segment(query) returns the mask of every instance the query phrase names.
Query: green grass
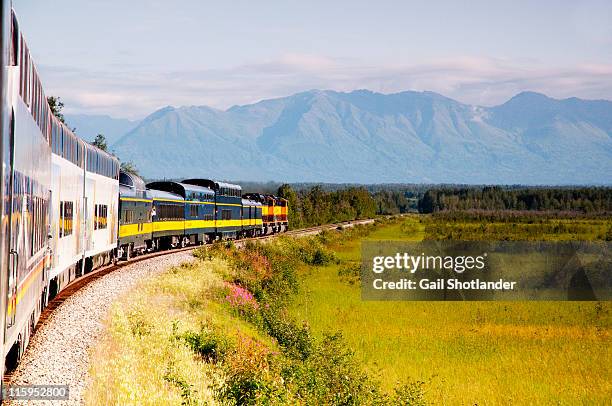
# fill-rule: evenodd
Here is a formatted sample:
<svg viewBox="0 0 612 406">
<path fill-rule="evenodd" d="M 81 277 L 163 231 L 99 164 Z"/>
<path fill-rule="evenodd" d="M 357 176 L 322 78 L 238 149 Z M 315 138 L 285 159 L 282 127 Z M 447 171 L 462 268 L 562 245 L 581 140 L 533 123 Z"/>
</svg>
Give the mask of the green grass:
<svg viewBox="0 0 612 406">
<path fill-rule="evenodd" d="M 104 334 L 92 353 L 91 384 L 86 391 L 87 404 L 224 404 L 228 399 L 219 396 L 219 388 L 239 388 L 237 384 L 265 384 L 255 391 L 257 396 L 266 390 L 278 391 L 282 397 L 261 397 L 257 404 L 291 403 L 326 404 L 343 387 L 347 394 L 360 393 L 354 384 L 362 382 L 382 382 L 382 389 L 391 395 L 398 384 L 425 381 L 426 400 L 435 404 L 605 404 L 612 400 L 612 306 L 605 302 L 362 302 L 359 283 L 350 277 L 339 277 L 338 271 L 359 260 L 362 239 L 419 241 L 441 231 L 469 239 L 486 239 L 492 230 L 473 221 L 443 221 L 427 216 L 408 216 L 401 220 L 383 221 L 365 237 L 366 227 L 297 240 L 283 238 L 239 251 L 216 246 L 200 253 L 200 258 L 145 281 L 114 304 Z M 608 234 L 609 219 L 565 223 L 562 234 L 556 234 L 553 220 L 538 222 L 537 232 L 530 225 L 500 222 L 496 233 L 508 239 L 522 239 L 526 231 L 539 233 L 541 239 L 599 238 Z M 228 282 L 237 283 L 271 302 L 262 301 L 254 316 L 236 314 L 224 299 Z M 315 354 L 305 362 L 291 358 L 281 339 L 292 339 L 305 328 L 300 321 L 307 321 L 315 340 L 307 334 Z M 326 346 L 323 336 L 340 330 L 347 345 L 356 352 L 356 362 L 341 362 L 334 359 L 343 347 Z M 262 322 L 266 303 L 281 306 L 275 314 L 274 334 Z M 214 363 L 208 355 L 215 342 L 228 342 L 228 353 Z M 279 378 L 288 365 L 294 368 L 296 382 L 307 382 L 305 387 Z M 312 378 L 318 381 L 315 393 L 303 392 Z M 291 293 L 294 280 L 300 285 L 296 293 Z M 285 314 L 285 302 L 289 303 L 289 314 Z M 277 273 L 291 266 L 292 272 Z"/>
<path fill-rule="evenodd" d="M 296 317 L 307 321 L 315 334 L 340 330 L 372 373 L 377 373 L 389 389 L 399 380 L 427 380 L 427 399 L 437 404 L 604 404 L 612 399 L 612 343 L 610 332 L 612 326 L 611 307 L 608 302 L 368 302 L 361 301 L 359 284 L 348 284 L 338 277 L 339 264 L 322 267 L 303 267 L 301 289 L 291 305 L 291 313 Z M 401 223 L 394 223 L 378 228 L 366 238 L 381 240 L 421 240 L 432 227 L 432 219 L 411 217 Z M 335 245 L 334 249 L 341 261 L 358 261 L 360 253 L 360 241 L 356 240 Z M 447 223 L 442 227 L 476 239 L 487 236 L 487 231 L 466 223 Z M 505 229 L 497 232 L 511 239 L 519 239 L 529 226 L 505 224 Z M 592 229 L 582 220 L 579 231 L 581 236 L 595 236 L 601 233 L 601 223 L 594 224 Z M 552 232 L 539 235 L 543 239 L 555 239 L 556 235 Z M 564 233 L 560 239 L 572 239 Z"/>
</svg>

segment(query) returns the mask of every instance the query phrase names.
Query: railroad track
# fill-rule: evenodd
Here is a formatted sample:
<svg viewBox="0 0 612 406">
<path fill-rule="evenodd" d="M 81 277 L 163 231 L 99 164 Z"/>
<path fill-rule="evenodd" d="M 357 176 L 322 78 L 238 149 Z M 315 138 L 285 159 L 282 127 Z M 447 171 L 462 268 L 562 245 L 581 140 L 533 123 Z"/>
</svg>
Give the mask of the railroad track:
<svg viewBox="0 0 612 406">
<path fill-rule="evenodd" d="M 36 333 L 49 319 L 57 308 L 62 305 L 65 301 L 81 289 L 104 276 L 124 267 L 152 258 L 196 249 L 201 246 L 189 246 L 183 248 L 161 251 L 142 255 L 134 257 L 128 261 L 123 261 L 113 264 L 105 266 L 88 273 L 72 282 L 50 301 L 43 311 L 32 333 L 32 338 Z M 284 233 L 243 239 L 236 241 L 241 245 L 248 241 L 267 240 L 281 235 L 300 236 L 315 234 L 323 231 L 349 227 L 360 224 L 367 224 L 375 222 L 371 219 L 365 220 L 358 220 L 324 225 L 296 230 L 291 230 Z M 11 381 L 14 370 L 5 371 L 3 379 L 3 386 L 8 385 Z"/>
</svg>

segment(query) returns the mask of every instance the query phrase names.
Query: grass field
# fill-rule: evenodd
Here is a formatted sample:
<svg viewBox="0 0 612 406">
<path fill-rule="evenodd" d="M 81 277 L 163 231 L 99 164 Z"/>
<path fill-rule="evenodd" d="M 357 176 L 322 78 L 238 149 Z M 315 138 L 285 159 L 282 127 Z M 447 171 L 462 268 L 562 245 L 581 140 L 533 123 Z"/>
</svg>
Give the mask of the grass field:
<svg viewBox="0 0 612 406">
<path fill-rule="evenodd" d="M 197 261 L 174 268 L 159 276 L 146 281 L 114 304 L 106 324 L 105 332 L 93 352 L 90 373 L 92 381 L 86 392 L 86 405 L 198 405 L 217 404 L 215 389 L 225 378 L 223 370 L 213 363 L 206 362 L 185 341 L 186 334 L 208 332 L 210 336 L 222 336 L 229 341 L 254 340 L 274 348 L 274 343 L 266 336 L 259 333 L 248 323 L 231 315 L 228 309 L 217 301 L 215 291 L 224 285 L 220 275 L 227 272 L 227 266 L 223 261 L 213 260 L 204 264 Z M 248 357 L 238 350 L 236 356 L 242 357 L 241 364 L 248 365 Z"/>
<path fill-rule="evenodd" d="M 360 240 L 420 240 L 444 234 L 450 237 L 458 234 L 474 239 L 487 239 L 491 229 L 475 225 L 476 221 L 452 221 L 413 216 L 404 219 L 301 239 L 279 238 L 267 244 L 248 245 L 239 250 L 231 245 L 217 244 L 200 249 L 192 263 L 173 268 L 143 283 L 114 304 L 103 335 L 92 354 L 91 383 L 86 392 L 87 404 L 263 404 L 268 405 L 307 404 L 425 404 L 461 404 L 607 404 L 612 398 L 612 306 L 607 302 L 369 302 L 361 301 L 359 281 L 339 275 L 339 270 L 360 259 Z M 568 219 L 522 224 L 504 221 L 491 222 L 506 239 L 522 239 L 537 232 L 542 239 L 556 239 L 562 223 L 563 239 L 586 239 L 609 235 L 609 220 L 580 220 L 579 228 Z M 341 332 L 343 338 L 329 340 L 330 333 Z"/>
<path fill-rule="evenodd" d="M 427 381 L 426 396 L 429 401 L 438 404 L 603 404 L 612 400 L 612 373 L 611 306 L 606 302 L 367 302 L 361 301 L 359 284 L 350 284 L 338 277 L 339 264 L 320 267 L 303 267 L 301 289 L 291 305 L 292 315 L 307 321 L 316 334 L 339 330 L 372 373 L 377 374 L 389 389 L 397 382 L 410 379 Z M 509 239 L 520 239 L 537 227 L 540 239 L 591 239 L 603 233 L 610 222 L 582 220 L 577 228 L 569 220 L 555 221 L 540 225 L 496 223 L 483 227 L 472 222 L 435 224 L 434 220 L 411 217 L 404 221 L 378 228 L 366 238 L 377 240 L 420 240 L 441 231 L 450 236 L 462 235 L 480 239 L 489 238 L 491 229 Z M 341 261 L 358 261 L 360 257 L 360 241 L 353 241 L 333 247 Z"/>
</svg>

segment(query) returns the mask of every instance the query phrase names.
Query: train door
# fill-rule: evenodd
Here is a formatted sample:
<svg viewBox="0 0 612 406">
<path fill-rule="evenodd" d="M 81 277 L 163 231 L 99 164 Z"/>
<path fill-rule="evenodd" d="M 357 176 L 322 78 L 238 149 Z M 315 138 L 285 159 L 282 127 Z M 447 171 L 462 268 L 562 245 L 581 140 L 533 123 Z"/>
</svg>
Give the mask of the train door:
<svg viewBox="0 0 612 406">
<path fill-rule="evenodd" d="M 89 230 L 88 225 L 89 214 L 88 209 L 88 197 L 83 195 L 82 200 L 82 209 L 80 213 L 81 218 L 80 222 L 81 242 L 81 249 L 78 253 L 81 258 L 81 268 L 79 271 L 79 276 L 83 275 L 86 271 L 86 252 L 90 247 L 90 243 L 91 239 Z"/>
<path fill-rule="evenodd" d="M 53 261 L 53 251 L 51 241 L 53 238 L 51 228 L 52 215 L 51 210 L 53 199 L 53 195 L 52 190 L 48 190 L 48 204 L 46 205 L 47 211 L 45 215 L 48 220 L 47 228 L 45 229 L 47 241 L 46 256 L 44 263 L 43 274 L 43 287 L 44 285 L 43 298 L 41 312 L 43 311 L 46 306 L 48 302 L 49 296 L 49 288 L 50 284 L 49 277 L 49 273 L 52 267 Z"/>
<path fill-rule="evenodd" d="M 11 116 L 9 128 L 9 187 L 7 193 L 9 208 L 8 235 L 9 239 L 8 266 L 8 278 L 6 328 L 9 329 L 15 324 L 17 300 L 17 290 L 19 263 L 19 257 L 18 236 L 20 227 L 21 215 L 20 205 L 21 195 L 19 191 L 21 184 L 16 180 L 15 161 L 15 121 L 14 112 L 11 112 Z"/>
</svg>

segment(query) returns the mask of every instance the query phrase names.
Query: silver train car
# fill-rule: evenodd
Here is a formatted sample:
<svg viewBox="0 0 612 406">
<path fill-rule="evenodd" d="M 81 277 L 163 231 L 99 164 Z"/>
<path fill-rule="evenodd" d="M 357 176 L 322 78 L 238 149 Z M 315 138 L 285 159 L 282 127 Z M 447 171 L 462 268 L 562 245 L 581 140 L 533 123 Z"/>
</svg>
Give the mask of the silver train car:
<svg viewBox="0 0 612 406">
<path fill-rule="evenodd" d="M 16 365 L 24 352 L 34 328 L 48 302 L 76 279 L 96 268 L 116 260 L 156 250 L 264 234 L 263 205 L 260 201 L 243 196 L 241 186 L 204 179 L 192 179 L 181 182 L 155 182 L 147 187 L 142 179 L 120 171 L 120 163 L 115 157 L 83 141 L 52 114 L 37 71 L 9 0 L 0 0 L 1 62 L 0 85 L 0 155 L 2 162 L 0 169 L 0 338 L 4 367 L 0 369 L 0 375 Z"/>
<path fill-rule="evenodd" d="M 0 176 L 0 288 L 0 329 L 5 368 L 15 365 L 25 350 L 34 327 L 49 299 L 57 294 L 74 279 L 98 266 L 109 262 L 114 255 L 117 241 L 118 179 L 120 166 L 117 159 L 79 139 L 70 129 L 54 117 L 47 102 L 39 76 L 8 0 L 1 0 L 0 18 L 2 42 L 1 46 L 0 121 L 0 154 L 2 161 Z"/>
</svg>

